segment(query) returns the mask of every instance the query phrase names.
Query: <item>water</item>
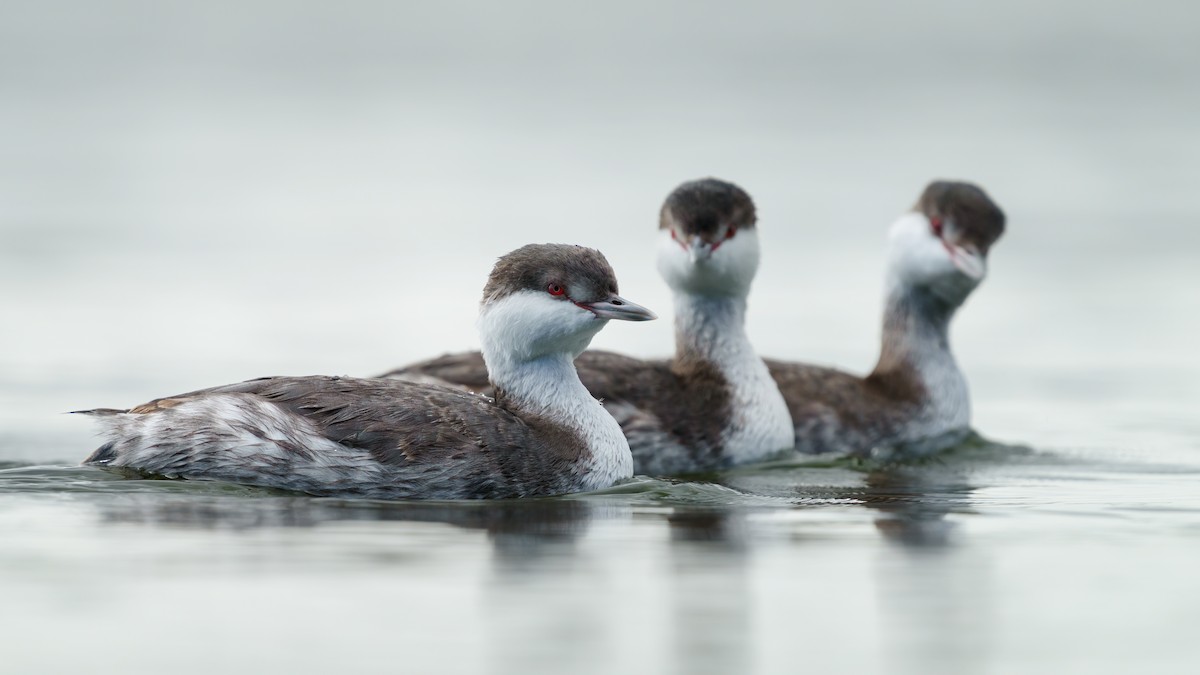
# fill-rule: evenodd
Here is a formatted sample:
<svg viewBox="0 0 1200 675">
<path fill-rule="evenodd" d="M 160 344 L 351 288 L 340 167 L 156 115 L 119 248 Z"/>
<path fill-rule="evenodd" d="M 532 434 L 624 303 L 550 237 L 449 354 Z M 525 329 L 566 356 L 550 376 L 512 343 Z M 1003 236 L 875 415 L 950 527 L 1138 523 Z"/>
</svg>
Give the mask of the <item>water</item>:
<svg viewBox="0 0 1200 675">
<path fill-rule="evenodd" d="M 0 630 L 4 673 L 99 672 L 595 672 L 1194 673 L 1200 534 L 1200 363 L 1195 356 L 1200 290 L 1200 124 L 1200 11 L 1191 3 L 885 3 L 608 3 L 593 8 L 461 1 L 420 8 L 362 1 L 332 8 L 265 1 L 181 8 L 151 3 L 8 2 L 0 10 Z M 319 499 L 225 485 L 128 479 L 76 465 L 96 444 L 86 421 L 61 412 L 151 398 L 264 374 L 369 374 L 448 350 L 474 348 L 473 310 L 491 259 L 527 241 L 573 241 L 605 250 L 628 297 L 669 315 L 669 295 L 652 268 L 654 215 L 664 194 L 679 181 L 711 173 L 742 183 L 758 200 L 765 251 L 750 310 L 750 334 L 763 354 L 868 369 L 876 349 L 884 228 L 935 175 L 979 180 L 1010 214 L 1010 230 L 991 253 L 991 276 L 957 317 L 952 339 L 972 387 L 975 425 L 985 437 L 922 464 L 891 466 L 786 463 L 675 482 L 642 478 L 601 493 L 509 504 L 403 504 Z M 594 345 L 644 356 L 669 351 L 670 322 L 606 328 Z"/>
<path fill-rule="evenodd" d="M 50 672 L 101 665 L 113 672 L 294 670 L 306 673 L 330 666 L 360 672 L 395 667 L 465 672 L 782 672 L 803 668 L 874 672 L 1187 672 L 1196 657 L 1195 644 L 1180 637 L 1199 617 L 1194 563 L 1200 548 L 1200 497 L 1194 487 L 1200 468 L 1090 461 L 982 443 L 915 466 L 875 469 L 791 466 L 733 472 L 709 482 L 637 481 L 602 493 L 565 498 L 491 504 L 366 502 L 311 498 L 239 487 L 175 481 L 122 480 L 91 468 L 28 466 L 0 469 L 0 565 L 5 571 L 6 629 L 12 672 Z"/>
</svg>

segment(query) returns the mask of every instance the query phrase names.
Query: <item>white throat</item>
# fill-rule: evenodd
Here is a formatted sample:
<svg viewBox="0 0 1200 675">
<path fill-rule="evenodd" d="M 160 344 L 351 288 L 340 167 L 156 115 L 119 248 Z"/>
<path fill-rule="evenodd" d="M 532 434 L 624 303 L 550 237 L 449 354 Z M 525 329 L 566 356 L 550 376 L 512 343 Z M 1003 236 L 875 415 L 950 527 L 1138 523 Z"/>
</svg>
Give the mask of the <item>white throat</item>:
<svg viewBox="0 0 1200 675">
<path fill-rule="evenodd" d="M 791 417 L 785 401 L 765 364 L 752 347 L 745 330 L 746 297 L 713 297 L 677 292 L 675 296 L 676 326 L 676 360 L 678 364 L 699 360 L 709 363 L 721 373 L 730 388 L 731 415 L 725 427 L 723 438 L 724 454 L 734 463 L 748 463 L 765 460 L 794 447 L 794 430 Z"/>
<path fill-rule="evenodd" d="M 633 465 L 631 452 L 619 425 L 581 383 L 572 361 L 588 346 L 593 336 L 608 322 L 568 301 L 557 300 L 543 294 L 527 291 L 515 293 L 482 307 L 478 322 L 483 356 L 493 387 L 505 397 L 505 402 L 517 412 L 540 416 L 574 431 L 585 441 L 591 454 L 580 471 L 586 472 L 588 489 L 600 489 L 632 475 Z"/>
<path fill-rule="evenodd" d="M 919 418 L 911 420 L 912 435 L 921 437 L 967 427 L 970 422 L 970 402 L 967 382 L 954 357 L 949 344 L 949 323 L 955 309 L 924 289 L 893 287 L 888 292 L 885 308 L 881 355 L 877 371 L 909 370 L 921 385 L 927 398 Z"/>
</svg>

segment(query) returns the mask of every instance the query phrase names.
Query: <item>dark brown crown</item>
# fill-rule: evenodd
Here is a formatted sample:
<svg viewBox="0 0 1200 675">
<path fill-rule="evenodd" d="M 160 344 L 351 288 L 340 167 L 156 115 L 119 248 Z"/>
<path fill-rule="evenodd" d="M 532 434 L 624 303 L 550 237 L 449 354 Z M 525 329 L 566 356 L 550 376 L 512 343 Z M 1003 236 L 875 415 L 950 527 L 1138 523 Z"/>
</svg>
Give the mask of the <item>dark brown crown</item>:
<svg viewBox="0 0 1200 675">
<path fill-rule="evenodd" d="M 953 238 L 953 243 L 974 245 L 983 255 L 1000 238 L 1005 228 L 1005 215 L 980 187 L 970 183 L 949 181 L 934 181 L 927 186 L 914 208 L 931 219 L 940 218 L 947 228 L 947 238 Z"/>
<path fill-rule="evenodd" d="M 599 251 L 581 246 L 560 244 L 529 244 L 502 256 L 493 267 L 483 293 L 483 303 L 493 302 L 519 291 L 530 290 L 544 293 L 552 283 L 569 290 L 569 297 L 579 303 L 605 299 L 618 292 L 617 279 L 609 263 Z"/>
<path fill-rule="evenodd" d="M 699 235 L 706 240 L 718 239 L 724 236 L 727 229 L 731 227 L 737 230 L 754 228 L 756 224 L 756 209 L 751 197 L 739 187 L 731 183 L 712 178 L 706 178 L 681 184 L 666 198 L 660 213 L 660 229 L 676 228 L 686 235 Z"/>
</svg>

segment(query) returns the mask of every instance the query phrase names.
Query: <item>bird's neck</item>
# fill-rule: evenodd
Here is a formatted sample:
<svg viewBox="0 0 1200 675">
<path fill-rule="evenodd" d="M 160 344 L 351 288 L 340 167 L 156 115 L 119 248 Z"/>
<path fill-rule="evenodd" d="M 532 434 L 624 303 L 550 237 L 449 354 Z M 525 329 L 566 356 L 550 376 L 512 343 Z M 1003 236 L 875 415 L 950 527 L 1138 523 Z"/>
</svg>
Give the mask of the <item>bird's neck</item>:
<svg viewBox="0 0 1200 675">
<path fill-rule="evenodd" d="M 573 363 L 574 355 L 569 353 L 554 353 L 533 358 L 511 359 L 502 355 L 490 354 L 486 348 L 483 353 L 492 386 L 507 407 L 515 411 L 556 420 L 570 417 L 572 412 L 596 402 L 580 381 Z"/>
<path fill-rule="evenodd" d="M 792 420 L 785 401 L 765 364 L 755 351 L 745 331 L 746 296 L 705 296 L 677 293 L 675 298 L 676 352 L 672 367 L 681 375 L 706 370 L 719 372 L 727 386 L 731 411 L 722 436 L 723 452 L 734 463 L 761 461 L 793 447 L 794 435 Z"/>
<path fill-rule="evenodd" d="M 717 365 L 758 360 L 745 331 L 745 319 L 747 304 L 745 296 L 711 296 L 677 292 L 675 296 L 675 324 L 676 344 L 675 363 L 678 368 L 686 369 L 699 364 Z"/>
<path fill-rule="evenodd" d="M 580 458 L 581 472 L 586 473 L 589 490 L 603 488 L 632 475 L 632 458 L 628 444 L 617 422 L 588 391 L 581 382 L 573 363 L 576 353 L 566 352 L 549 354 L 530 359 L 512 359 L 511 355 L 492 353 L 485 347 L 483 355 L 497 400 L 504 406 L 525 419 L 537 418 L 569 431 L 583 442 L 587 450 Z"/>
<path fill-rule="evenodd" d="M 946 408 L 946 414 L 965 415 L 969 404 L 966 382 L 952 353 L 949 341 L 949 324 L 958 306 L 924 290 L 896 285 L 889 289 L 885 304 L 880 357 L 872 376 L 909 384 L 907 388 L 937 408 Z"/>
</svg>

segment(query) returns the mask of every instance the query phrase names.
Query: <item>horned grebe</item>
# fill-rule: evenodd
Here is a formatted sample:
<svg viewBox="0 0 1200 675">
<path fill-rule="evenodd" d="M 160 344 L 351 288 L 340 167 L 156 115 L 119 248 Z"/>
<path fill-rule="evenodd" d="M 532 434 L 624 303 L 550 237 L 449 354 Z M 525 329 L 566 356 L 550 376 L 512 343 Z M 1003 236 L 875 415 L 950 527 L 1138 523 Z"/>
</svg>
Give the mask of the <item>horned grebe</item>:
<svg viewBox="0 0 1200 675">
<path fill-rule="evenodd" d="M 99 466 L 131 468 L 172 477 L 219 480 L 326 495 L 380 498 L 467 499 L 539 496 L 603 488 L 632 475 L 632 457 L 620 427 L 580 382 L 572 363 L 609 319 L 642 321 L 656 318 L 652 312 L 620 297 L 612 268 L 597 250 L 565 245 L 528 245 L 499 258 L 485 287 L 479 317 L 479 332 L 495 401 L 452 389 L 393 380 L 328 377 L 279 377 L 258 379 L 156 400 L 127 410 L 80 411 L 100 418 L 108 441 L 84 462 Z"/>
<path fill-rule="evenodd" d="M 795 425 L 796 449 L 802 453 L 881 454 L 898 451 L 917 454 L 938 450 L 961 440 L 969 432 L 970 406 L 967 383 L 951 352 L 948 335 L 949 324 L 956 310 L 985 277 L 987 252 L 1005 230 L 1005 215 L 978 186 L 962 182 L 936 181 L 927 187 L 912 211 L 902 216 L 891 226 L 881 355 L 874 370 L 866 378 L 814 365 L 766 360 L 788 404 Z"/>
<path fill-rule="evenodd" d="M 654 475 L 691 473 L 764 460 L 792 450 L 794 432 L 787 406 L 761 358 L 755 352 L 744 329 L 748 293 L 759 264 L 756 208 L 748 193 L 735 185 L 712 178 L 683 183 L 667 197 L 659 215 L 658 269 L 675 294 L 676 353 L 671 360 L 643 360 L 603 351 L 587 351 L 575 361 L 583 383 L 620 423 L 631 448 L 636 473 Z M 487 391 L 486 369 L 478 353 L 448 355 L 390 372 L 385 376 L 420 381 L 448 383 L 474 391 Z"/>
</svg>

